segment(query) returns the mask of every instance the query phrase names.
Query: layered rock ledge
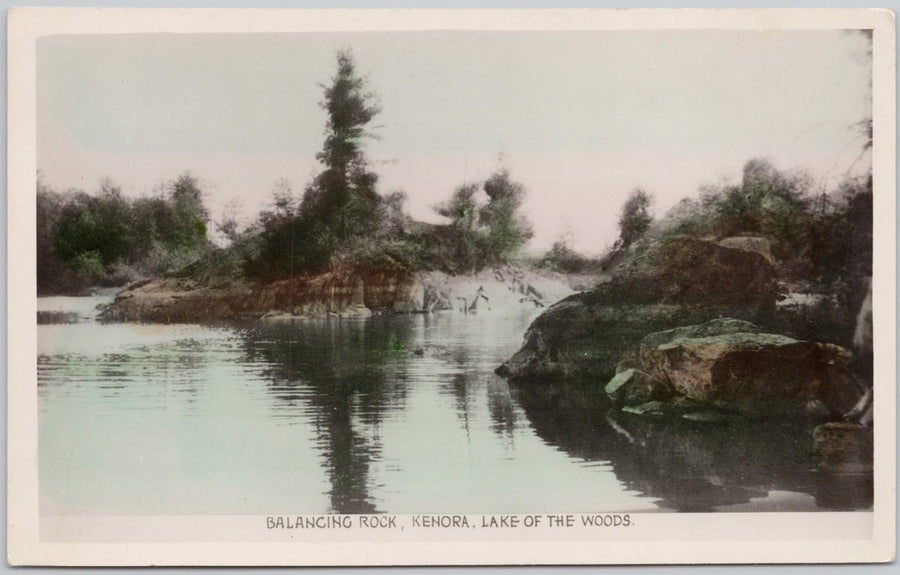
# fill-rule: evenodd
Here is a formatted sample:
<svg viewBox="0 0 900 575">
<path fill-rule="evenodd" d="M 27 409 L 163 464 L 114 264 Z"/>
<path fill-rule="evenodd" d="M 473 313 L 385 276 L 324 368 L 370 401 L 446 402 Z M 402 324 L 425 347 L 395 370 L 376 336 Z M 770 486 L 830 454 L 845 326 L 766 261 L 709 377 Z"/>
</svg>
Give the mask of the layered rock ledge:
<svg viewBox="0 0 900 575">
<path fill-rule="evenodd" d="M 158 323 L 181 323 L 253 318 L 272 320 L 330 317 L 363 317 L 376 313 L 425 313 L 433 311 L 457 309 L 466 313 L 515 307 L 543 307 L 573 292 L 566 278 L 554 273 L 535 274 L 515 266 L 506 266 L 468 276 L 453 276 L 440 272 L 410 272 L 375 270 L 359 267 L 348 267 L 314 275 L 263 283 L 252 283 L 242 279 L 209 281 L 195 277 L 175 277 L 137 282 L 120 291 L 112 303 L 101 310 L 101 319 L 108 321 L 132 321 Z"/>
</svg>

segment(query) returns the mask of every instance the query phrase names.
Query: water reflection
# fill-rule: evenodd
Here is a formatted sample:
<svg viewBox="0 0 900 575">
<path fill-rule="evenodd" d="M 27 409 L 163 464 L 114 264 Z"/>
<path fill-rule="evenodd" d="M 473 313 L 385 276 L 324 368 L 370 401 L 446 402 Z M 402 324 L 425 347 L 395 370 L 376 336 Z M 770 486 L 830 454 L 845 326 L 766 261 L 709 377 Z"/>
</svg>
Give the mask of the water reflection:
<svg viewBox="0 0 900 575">
<path fill-rule="evenodd" d="M 263 361 L 272 365 L 270 389 L 273 402 L 272 409 L 279 415 L 312 417 L 330 486 L 331 511 L 338 513 L 366 513 L 378 511 L 368 490 L 368 471 L 372 460 L 378 458 L 381 447 L 377 431 L 382 418 L 394 410 L 403 408 L 405 389 L 403 373 L 410 353 L 411 332 L 409 321 L 386 320 L 382 317 L 365 320 L 331 320 L 261 324 L 241 330 L 246 361 Z"/>
<path fill-rule="evenodd" d="M 452 474 L 473 466 L 473 454 L 483 450 L 487 431 L 503 452 L 502 460 L 515 461 L 515 434 L 531 431 L 511 396 L 507 382 L 491 373 L 494 367 L 519 344 L 516 334 L 524 330 L 531 318 L 526 314 L 497 318 L 442 314 L 438 316 L 378 316 L 363 320 L 336 319 L 236 326 L 242 341 L 242 361 L 265 365 L 272 414 L 285 420 L 311 420 L 316 430 L 318 450 L 328 479 L 330 511 L 344 513 L 396 511 L 396 482 L 404 482 L 422 466 L 431 464 L 434 469 L 457 464 Z M 455 418 L 465 446 L 455 453 L 456 440 L 443 432 L 434 436 L 434 445 L 441 445 L 440 461 L 412 460 L 409 444 L 412 437 L 430 437 L 446 414 Z M 503 487 L 503 482 L 512 479 L 512 470 L 501 467 L 488 472 L 502 474 L 501 478 L 482 476 L 480 489 L 490 491 Z M 447 505 L 447 511 L 458 510 L 458 496 L 447 485 L 430 505 Z M 425 416 L 426 425 L 414 424 L 411 411 Z M 440 406 L 442 396 L 450 400 L 449 410 Z M 411 393 L 417 396 L 413 406 L 408 399 Z M 515 465 L 529 465 L 527 460 L 519 459 Z M 441 496 L 449 498 L 445 503 L 438 502 Z"/>
<path fill-rule="evenodd" d="M 89 322 L 38 326 L 39 469 L 42 491 L 41 512 L 150 513 L 522 513 L 675 509 L 683 511 L 785 509 L 855 509 L 871 505 L 871 479 L 831 478 L 814 472 L 806 436 L 779 428 L 730 428 L 711 433 L 696 427 L 654 423 L 610 412 L 601 395 L 558 385 L 512 388 L 492 370 L 516 349 L 534 314 L 448 314 L 274 323 L 251 322 L 216 326 L 102 325 Z"/>
<path fill-rule="evenodd" d="M 508 386 L 505 381 L 501 384 L 493 382 L 488 387 L 488 408 L 492 423 L 492 429 L 498 434 L 512 439 L 518 420 L 514 403 Z"/>
<path fill-rule="evenodd" d="M 769 498 L 772 493 L 787 493 L 782 503 L 769 502 L 769 510 L 830 509 L 835 510 L 866 509 L 872 505 L 871 476 L 842 477 L 817 471 L 812 449 L 811 427 L 801 422 L 712 424 L 675 420 L 659 421 L 613 410 L 596 392 L 558 384 L 516 388 L 516 397 L 539 435 L 572 455 L 592 461 L 609 461 L 616 475 L 625 486 L 653 498 L 659 507 L 688 512 L 748 509 L 747 504 Z M 811 494 L 815 501 L 808 501 L 804 494 Z"/>
</svg>

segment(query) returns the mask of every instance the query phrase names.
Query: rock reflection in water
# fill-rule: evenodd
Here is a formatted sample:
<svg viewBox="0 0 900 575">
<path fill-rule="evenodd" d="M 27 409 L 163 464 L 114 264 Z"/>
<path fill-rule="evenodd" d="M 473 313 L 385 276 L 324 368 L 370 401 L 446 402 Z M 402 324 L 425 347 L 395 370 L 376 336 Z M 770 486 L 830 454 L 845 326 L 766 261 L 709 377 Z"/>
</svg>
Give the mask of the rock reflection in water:
<svg viewBox="0 0 900 575">
<path fill-rule="evenodd" d="M 83 319 L 80 313 L 67 311 L 51 311 L 37 310 L 37 325 L 73 324 L 80 323 Z"/>
<path fill-rule="evenodd" d="M 625 486 L 655 499 L 658 507 L 686 512 L 709 512 L 729 506 L 738 511 L 744 504 L 767 497 L 773 492 L 790 492 L 797 496 L 784 499 L 784 510 L 797 510 L 805 493 L 813 494 L 816 508 L 830 510 L 866 509 L 872 505 L 871 475 L 843 476 L 817 471 L 812 446 L 812 428 L 798 422 L 699 423 L 680 420 L 658 420 L 620 412 L 592 390 L 558 384 L 516 386 L 515 396 L 539 436 L 573 456 L 592 461 L 609 461 L 617 477 Z M 779 502 L 773 502 L 769 509 L 780 510 Z"/>
<path fill-rule="evenodd" d="M 771 428 L 727 428 L 717 436 L 688 425 L 670 426 L 610 412 L 602 395 L 561 386 L 515 387 L 491 371 L 518 346 L 532 315 L 444 314 L 278 323 L 250 322 L 217 326 L 63 324 L 39 326 L 38 395 L 40 400 L 39 465 L 43 514 L 91 513 L 247 514 L 310 513 L 497 513 L 683 510 L 802 510 L 820 508 L 857 509 L 871 505 L 871 477 L 833 477 L 814 471 L 809 430 L 796 434 Z"/>
<path fill-rule="evenodd" d="M 248 361 L 264 360 L 272 364 L 270 391 L 273 402 L 272 409 L 281 415 L 312 418 L 318 434 L 319 447 L 331 486 L 330 495 L 331 513 L 365 513 L 378 511 L 368 491 L 368 476 L 371 462 L 377 458 L 381 447 L 377 431 L 381 420 L 393 410 L 402 408 L 405 391 L 402 375 L 409 353 L 410 324 L 395 318 L 388 322 L 377 317 L 366 320 L 330 320 L 261 324 L 241 331 Z"/>
<path fill-rule="evenodd" d="M 491 430 L 500 438 L 511 439 L 516 423 L 516 416 L 513 401 L 510 395 L 508 382 L 485 372 L 482 360 L 465 347 L 458 347 L 440 352 L 440 359 L 446 361 L 455 371 L 439 389 L 454 398 L 457 416 L 467 434 L 470 432 L 470 415 L 481 407 L 473 402 L 484 402 L 484 391 L 487 397 L 487 412 L 490 418 Z"/>
</svg>

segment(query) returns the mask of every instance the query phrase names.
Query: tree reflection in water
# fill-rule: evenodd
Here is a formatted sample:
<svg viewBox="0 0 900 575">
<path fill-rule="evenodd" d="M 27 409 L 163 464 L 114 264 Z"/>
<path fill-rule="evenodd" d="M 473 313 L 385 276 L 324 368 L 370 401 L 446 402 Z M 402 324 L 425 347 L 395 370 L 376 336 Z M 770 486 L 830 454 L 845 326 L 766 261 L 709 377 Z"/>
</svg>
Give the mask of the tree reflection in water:
<svg viewBox="0 0 900 575">
<path fill-rule="evenodd" d="M 365 513 L 378 511 L 367 489 L 370 463 L 377 458 L 381 447 L 378 434 L 379 424 L 388 412 L 402 408 L 405 396 L 404 373 L 409 354 L 410 323 L 400 318 L 375 318 L 366 320 L 344 319 L 259 324 L 242 332 L 248 361 L 258 361 L 262 358 L 272 364 L 270 390 L 273 401 L 272 409 L 281 417 L 301 416 L 312 419 L 318 432 L 319 448 L 324 458 L 324 465 L 330 484 L 331 513 Z"/>
<path fill-rule="evenodd" d="M 403 506 L 409 488 L 414 498 L 433 486 L 436 500 L 451 507 L 465 504 L 465 489 L 484 494 L 508 484 L 508 474 L 528 469 L 516 445 L 533 437 L 567 455 L 575 469 L 586 461 L 608 463 L 623 492 L 651 497 L 659 508 L 690 512 L 760 510 L 865 509 L 872 505 L 872 476 L 840 477 L 817 472 L 812 447 L 811 428 L 800 422 L 776 423 L 717 424 L 651 420 L 611 410 L 601 390 L 546 382 L 536 385 L 511 386 L 490 372 L 517 342 L 505 342 L 498 330 L 520 334 L 529 318 L 509 319 L 507 324 L 482 318 L 447 315 L 438 317 L 406 316 L 373 317 L 365 320 L 314 320 L 240 327 L 245 362 L 268 364 L 267 391 L 273 416 L 287 423 L 312 422 L 326 480 L 331 513 L 392 512 L 383 505 Z M 509 467 L 481 461 L 471 472 L 488 474 L 472 487 L 470 477 L 460 478 L 461 486 L 445 485 L 430 474 L 424 457 L 441 457 L 441 470 L 457 469 L 447 461 L 469 462 L 490 452 L 490 437 L 500 441 L 492 457 L 509 458 Z M 404 428 L 405 422 L 428 422 L 432 416 L 421 413 L 434 405 L 435 429 Z M 458 426 L 445 429 L 442 396 L 447 397 Z M 430 484 L 414 483 L 400 487 L 372 482 L 410 481 L 412 476 Z M 567 481 L 579 481 L 563 472 L 559 478 L 559 490 L 567 489 Z M 415 434 L 410 451 L 396 444 L 406 442 L 404 433 Z M 427 435 L 435 444 L 422 443 Z"/>
</svg>

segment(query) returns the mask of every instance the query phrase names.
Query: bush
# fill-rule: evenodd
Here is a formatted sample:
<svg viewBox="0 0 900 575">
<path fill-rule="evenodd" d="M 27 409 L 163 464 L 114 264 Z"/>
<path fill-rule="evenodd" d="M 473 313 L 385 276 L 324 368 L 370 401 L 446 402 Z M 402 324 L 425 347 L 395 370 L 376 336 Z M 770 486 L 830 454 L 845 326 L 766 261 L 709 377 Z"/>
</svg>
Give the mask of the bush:
<svg viewBox="0 0 900 575">
<path fill-rule="evenodd" d="M 337 265 L 344 263 L 363 266 L 371 269 L 410 272 L 421 269 L 421 259 L 422 248 L 414 242 L 397 239 L 395 240 L 374 240 L 357 242 L 352 248 L 341 254 L 336 260 Z"/>
<path fill-rule="evenodd" d="M 597 266 L 597 262 L 586 257 L 580 254 L 571 248 L 567 239 L 563 238 L 556 241 L 551 248 L 540 259 L 537 263 L 538 267 L 562 273 L 583 273 Z"/>
<path fill-rule="evenodd" d="M 134 279 L 137 273 L 163 274 L 171 272 L 201 258 L 210 247 L 206 239 L 208 214 L 202 200 L 202 193 L 194 177 L 187 173 L 165 187 L 158 197 L 125 200 L 119 188 L 104 180 L 95 196 L 76 190 L 61 194 L 54 192 L 38 181 L 37 200 L 37 269 L 38 293 L 81 293 L 91 285 L 120 285 Z"/>
<path fill-rule="evenodd" d="M 451 221 L 439 243 L 442 253 L 432 255 L 432 259 L 441 259 L 439 267 L 457 272 L 467 273 L 477 271 L 489 265 L 497 265 L 510 261 L 533 235 L 530 223 L 519 213 L 526 191 L 520 183 L 512 181 L 507 170 L 501 169 L 496 172 L 481 185 L 474 183 L 459 186 L 449 200 L 435 206 L 435 212 Z M 488 198 L 486 203 L 479 203 L 477 196 L 482 189 Z M 449 250 L 441 244 L 448 241 L 453 247 Z"/>
</svg>

